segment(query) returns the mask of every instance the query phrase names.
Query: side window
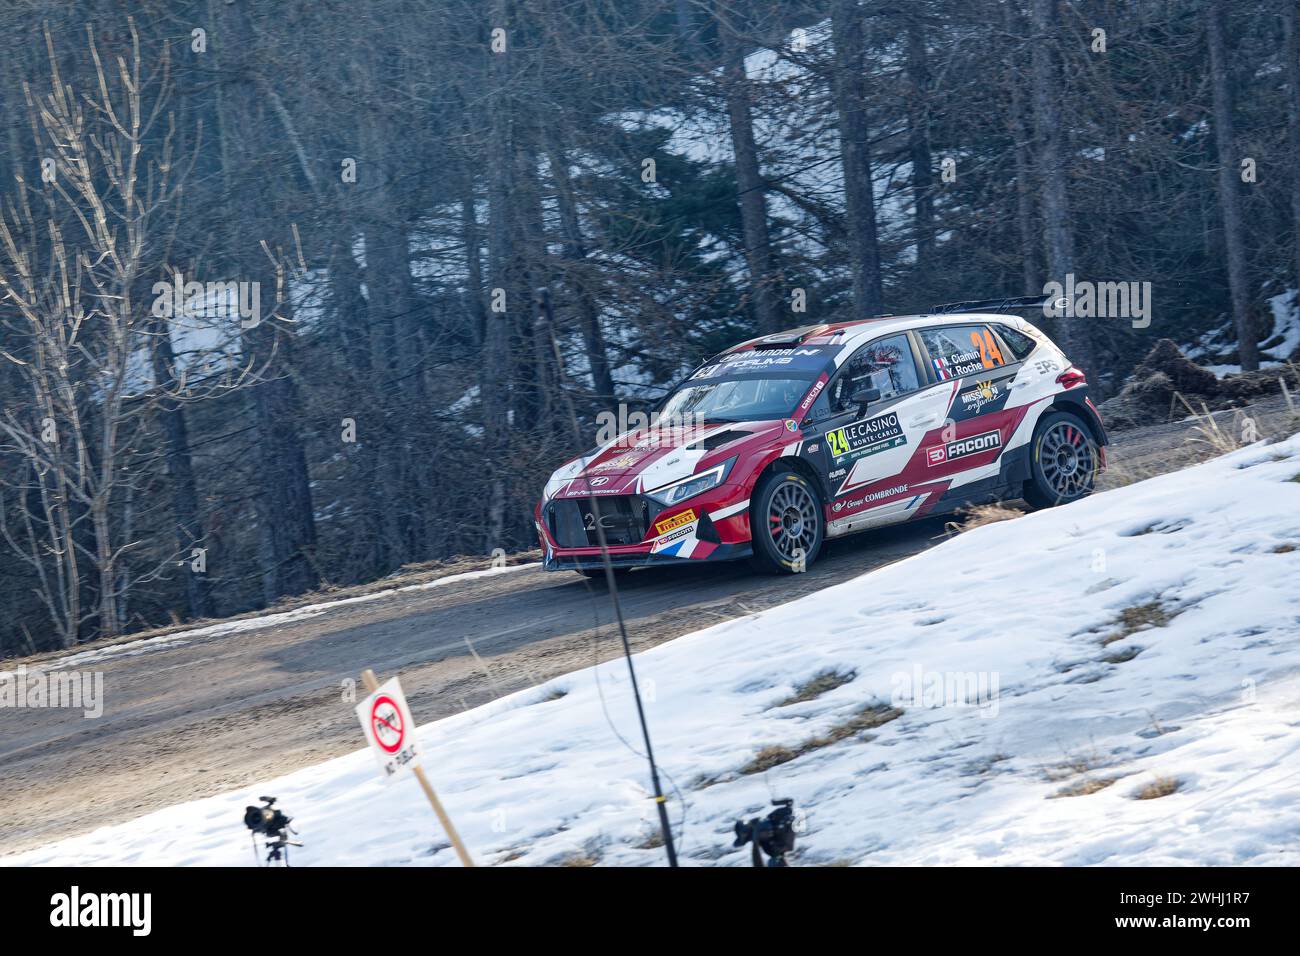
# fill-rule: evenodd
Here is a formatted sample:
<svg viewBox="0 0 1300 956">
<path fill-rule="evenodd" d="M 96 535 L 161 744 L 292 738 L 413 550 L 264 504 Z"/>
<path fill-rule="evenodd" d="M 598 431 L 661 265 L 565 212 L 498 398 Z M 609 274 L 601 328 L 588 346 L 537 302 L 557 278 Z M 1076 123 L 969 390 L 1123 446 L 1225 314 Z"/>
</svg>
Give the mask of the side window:
<svg viewBox="0 0 1300 956">
<path fill-rule="evenodd" d="M 849 359 L 831 386 L 829 402 L 834 412 L 841 412 L 855 407 L 851 400 L 851 395 L 864 388 L 879 388 L 883 400 L 916 390 L 921 384 L 908 337 L 904 332 L 865 345 Z"/>
<path fill-rule="evenodd" d="M 1009 350 L 1013 353 L 1013 361 L 1022 361 L 1031 354 L 1038 344 L 1033 338 L 1009 326 L 999 324 L 994 327 L 1006 344 Z"/>
<path fill-rule="evenodd" d="M 925 345 L 937 376 L 941 379 L 948 379 L 982 372 L 1008 363 L 1008 358 L 1004 356 L 997 339 L 987 327 L 982 325 L 948 326 L 922 330 L 920 334 Z"/>
</svg>

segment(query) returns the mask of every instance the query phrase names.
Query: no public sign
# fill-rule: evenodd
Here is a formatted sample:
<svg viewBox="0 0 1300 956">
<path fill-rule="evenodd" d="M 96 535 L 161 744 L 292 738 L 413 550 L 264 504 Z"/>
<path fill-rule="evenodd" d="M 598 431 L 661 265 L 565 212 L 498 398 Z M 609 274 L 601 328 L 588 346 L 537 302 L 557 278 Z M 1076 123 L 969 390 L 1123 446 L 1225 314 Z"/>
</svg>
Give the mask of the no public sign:
<svg viewBox="0 0 1300 956">
<path fill-rule="evenodd" d="M 414 722 L 398 680 L 395 676 L 387 681 L 355 707 L 366 737 L 379 761 L 383 777 L 387 780 L 412 767 L 418 755 Z"/>
</svg>

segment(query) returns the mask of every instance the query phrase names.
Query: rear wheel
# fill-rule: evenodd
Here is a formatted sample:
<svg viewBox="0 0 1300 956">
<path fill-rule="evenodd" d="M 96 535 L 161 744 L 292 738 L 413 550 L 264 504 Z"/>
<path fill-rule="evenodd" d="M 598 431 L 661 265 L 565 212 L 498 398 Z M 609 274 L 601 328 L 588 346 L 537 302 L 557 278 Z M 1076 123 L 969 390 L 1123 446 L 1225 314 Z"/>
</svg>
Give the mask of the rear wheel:
<svg viewBox="0 0 1300 956">
<path fill-rule="evenodd" d="M 1030 478 L 1025 484 L 1024 497 L 1031 505 L 1041 508 L 1064 504 L 1086 497 L 1094 490 L 1100 459 L 1098 448 L 1084 422 L 1073 413 L 1057 411 L 1046 414 L 1036 429 L 1031 447 Z"/>
<path fill-rule="evenodd" d="M 818 554 L 824 538 L 824 514 L 820 495 L 808 480 L 795 471 L 784 469 L 769 473 L 759 483 L 751 503 L 751 526 L 755 564 L 764 570 L 777 573 L 794 573 L 805 570 L 812 565 Z"/>
</svg>

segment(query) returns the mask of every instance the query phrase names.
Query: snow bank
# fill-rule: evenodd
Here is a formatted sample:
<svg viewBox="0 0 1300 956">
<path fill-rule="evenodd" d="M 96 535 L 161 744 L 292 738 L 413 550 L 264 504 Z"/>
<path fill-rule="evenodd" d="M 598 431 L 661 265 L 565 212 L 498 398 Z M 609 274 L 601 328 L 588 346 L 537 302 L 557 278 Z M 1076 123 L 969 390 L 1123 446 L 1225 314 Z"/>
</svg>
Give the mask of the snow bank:
<svg viewBox="0 0 1300 956">
<path fill-rule="evenodd" d="M 765 811 L 769 798 L 791 796 L 803 814 L 797 861 L 875 864 L 1295 864 L 1300 842 L 1300 443 L 1300 435 L 1057 509 L 979 528 L 905 561 L 760 614 L 710 627 L 638 655 L 656 753 L 675 790 L 670 804 L 685 864 L 748 864 L 748 850 L 731 849 L 731 822 Z M 584 856 L 606 865 L 661 865 L 663 851 L 644 847 L 654 818 L 623 661 L 614 660 L 419 729 L 426 768 L 478 862 L 528 865 Z M 456 865 L 415 782 L 380 783 L 371 754 L 359 752 L 248 789 L 179 806 L 5 860 L 25 864 L 253 864 L 241 811 L 258 794 L 275 794 L 301 830 L 295 864 Z M 930 676 L 967 675 L 980 678 L 986 693 L 975 702 L 931 693 Z M 844 723 L 868 707 L 900 707 L 898 718 L 829 744 Z M 802 682 L 831 669 L 853 679 L 803 703 L 784 703 Z M 760 749 L 774 745 L 796 749 L 824 743 L 763 773 L 740 773 Z M 1153 799 L 1135 799 L 1148 785 L 1175 783 L 1174 793 Z"/>
</svg>

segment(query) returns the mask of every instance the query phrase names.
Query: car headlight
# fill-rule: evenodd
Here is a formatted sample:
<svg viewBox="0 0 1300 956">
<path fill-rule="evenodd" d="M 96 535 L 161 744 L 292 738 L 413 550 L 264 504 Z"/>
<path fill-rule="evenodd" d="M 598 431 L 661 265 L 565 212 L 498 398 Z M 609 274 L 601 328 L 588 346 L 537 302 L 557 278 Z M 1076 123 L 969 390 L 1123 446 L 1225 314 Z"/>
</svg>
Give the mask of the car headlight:
<svg viewBox="0 0 1300 956">
<path fill-rule="evenodd" d="M 709 490 L 723 483 L 736 459 L 732 458 L 708 470 L 646 492 L 645 495 L 666 506 L 675 504 Z"/>
</svg>

